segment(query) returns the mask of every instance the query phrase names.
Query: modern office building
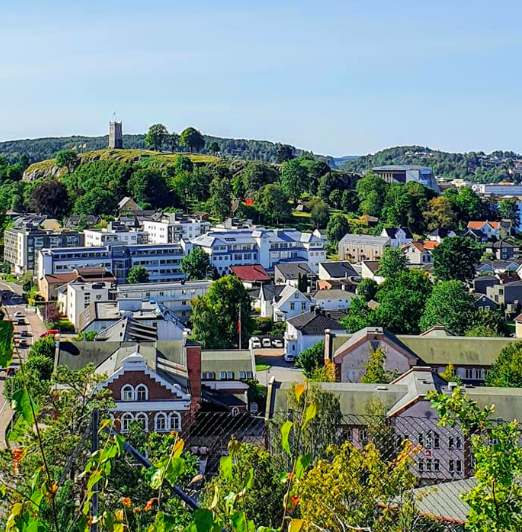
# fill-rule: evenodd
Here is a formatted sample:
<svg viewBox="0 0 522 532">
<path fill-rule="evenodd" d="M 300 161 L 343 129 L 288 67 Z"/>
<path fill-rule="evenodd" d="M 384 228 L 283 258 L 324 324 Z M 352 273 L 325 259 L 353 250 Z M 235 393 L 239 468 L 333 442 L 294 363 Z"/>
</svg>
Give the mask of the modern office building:
<svg viewBox="0 0 522 532">
<path fill-rule="evenodd" d="M 174 243 L 182 240 L 191 240 L 210 231 L 212 224 L 208 221 L 178 213 L 164 213 L 159 221 L 149 220 L 143 220 L 143 230 L 148 233 L 148 241 L 155 244 Z"/>
<path fill-rule="evenodd" d="M 440 194 L 440 190 L 430 167 L 426 167 L 414 165 L 386 165 L 372 168 L 372 172 L 379 176 L 388 183 L 404 183 L 412 181 L 420 183 Z"/>
</svg>

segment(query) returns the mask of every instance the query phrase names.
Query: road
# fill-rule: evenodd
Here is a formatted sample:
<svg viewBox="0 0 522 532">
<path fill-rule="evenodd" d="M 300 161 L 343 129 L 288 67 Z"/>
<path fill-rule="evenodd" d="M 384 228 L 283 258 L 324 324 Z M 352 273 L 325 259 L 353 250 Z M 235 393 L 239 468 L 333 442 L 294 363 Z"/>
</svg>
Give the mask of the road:
<svg viewBox="0 0 522 532">
<path fill-rule="evenodd" d="M 9 283 L 0 281 L 0 289 L 2 296 L 2 305 L 7 313 L 6 319 L 12 319 L 14 323 L 14 342 L 18 349 L 18 354 L 22 360 L 25 360 L 28 350 L 33 342 L 37 341 L 41 334 L 45 332 L 45 328 L 34 309 L 28 309 L 21 296 L 22 290 L 20 286 L 14 283 Z M 12 411 L 3 394 L 5 374 L 3 372 L 0 378 L 0 448 L 5 448 L 5 439 L 7 426 L 12 416 Z M 15 366 L 20 363 L 15 350 L 13 365 Z"/>
</svg>

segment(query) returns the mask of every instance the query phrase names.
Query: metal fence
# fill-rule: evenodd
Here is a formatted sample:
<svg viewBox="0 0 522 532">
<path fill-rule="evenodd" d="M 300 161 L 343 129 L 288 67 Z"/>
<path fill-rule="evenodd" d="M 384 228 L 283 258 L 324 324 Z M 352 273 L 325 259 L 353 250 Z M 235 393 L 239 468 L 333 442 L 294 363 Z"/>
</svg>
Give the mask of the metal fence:
<svg viewBox="0 0 522 532">
<path fill-rule="evenodd" d="M 350 415 L 323 419 L 315 419 L 306 427 L 305 436 L 298 440 L 289 438 L 293 456 L 311 453 L 314 458 L 328 458 L 327 447 L 332 444 L 337 445 L 349 441 L 357 448 L 362 448 L 372 442 L 387 463 L 395 460 L 403 448 L 403 443 L 406 439 L 416 448 L 411 469 L 417 480 L 414 496 L 421 521 L 413 528 L 403 529 L 410 531 L 428 532 L 461 531 L 469 510 L 459 496 L 473 488 L 473 458 L 470 438 L 464 436 L 458 427 L 439 427 L 436 419 L 405 417 L 388 418 L 383 416 Z M 291 460 L 282 449 L 280 429 L 284 422 L 298 417 L 294 412 L 280 412 L 267 421 L 262 417 L 245 414 L 233 415 L 221 412 L 200 412 L 190 419 L 184 420 L 181 435 L 185 441 L 186 447 L 199 456 L 208 477 L 217 473 L 221 457 L 228 453 L 227 447 L 231 438 L 259 446 L 269 451 L 282 469 L 291 469 Z"/>
</svg>

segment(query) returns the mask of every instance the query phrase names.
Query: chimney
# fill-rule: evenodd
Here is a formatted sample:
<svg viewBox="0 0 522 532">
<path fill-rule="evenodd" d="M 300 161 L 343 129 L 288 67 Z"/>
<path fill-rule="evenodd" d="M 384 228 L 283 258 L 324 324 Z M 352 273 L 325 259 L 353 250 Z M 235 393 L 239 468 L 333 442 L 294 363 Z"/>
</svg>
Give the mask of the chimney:
<svg viewBox="0 0 522 532">
<path fill-rule="evenodd" d="M 194 414 L 199 410 L 201 399 L 201 345 L 187 345 L 185 342 L 186 358 L 186 364 L 188 376 L 188 383 L 191 396 L 191 413 Z"/>
</svg>

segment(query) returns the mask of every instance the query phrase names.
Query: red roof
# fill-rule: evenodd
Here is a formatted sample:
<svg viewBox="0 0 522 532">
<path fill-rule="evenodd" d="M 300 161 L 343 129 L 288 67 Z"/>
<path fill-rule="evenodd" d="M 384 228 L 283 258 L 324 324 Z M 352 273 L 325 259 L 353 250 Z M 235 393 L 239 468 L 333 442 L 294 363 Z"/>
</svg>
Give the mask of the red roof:
<svg viewBox="0 0 522 532">
<path fill-rule="evenodd" d="M 418 251 L 423 252 L 425 251 L 425 247 L 421 242 L 415 241 L 413 241 L 409 244 L 411 245 L 417 249 Z"/>
<path fill-rule="evenodd" d="M 424 248 L 427 250 L 431 250 L 436 248 L 439 244 L 438 242 L 434 241 L 425 241 L 424 244 Z"/>
<path fill-rule="evenodd" d="M 467 226 L 468 228 L 473 229 L 481 229 L 484 225 L 488 224 L 494 229 L 499 229 L 500 226 L 500 222 L 486 221 L 470 221 Z"/>
<path fill-rule="evenodd" d="M 262 265 L 258 264 L 253 265 L 235 266 L 231 266 L 230 271 L 242 281 L 257 282 L 270 281 L 271 279 Z"/>
</svg>

